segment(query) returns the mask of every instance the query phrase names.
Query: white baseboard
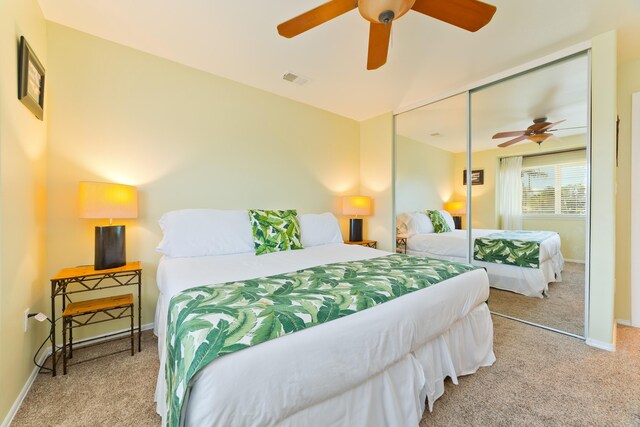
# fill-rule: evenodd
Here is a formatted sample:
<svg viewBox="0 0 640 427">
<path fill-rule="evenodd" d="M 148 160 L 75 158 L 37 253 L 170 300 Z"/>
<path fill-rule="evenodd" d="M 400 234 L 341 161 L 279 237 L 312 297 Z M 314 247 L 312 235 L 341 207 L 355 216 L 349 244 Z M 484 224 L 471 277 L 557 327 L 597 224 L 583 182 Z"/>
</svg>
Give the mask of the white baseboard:
<svg viewBox="0 0 640 427">
<path fill-rule="evenodd" d="M 616 323 L 625 326 L 632 326 L 632 325 L 631 321 L 623 319 L 616 319 Z"/>
<path fill-rule="evenodd" d="M 92 337 L 76 340 L 74 339 L 73 345 L 74 349 L 77 348 L 82 348 L 83 346 L 91 344 L 91 345 L 102 342 L 107 341 L 111 339 L 118 338 L 124 338 L 122 337 L 114 337 L 111 335 L 121 333 L 123 334 L 130 331 L 130 328 L 124 328 L 124 329 L 103 334 Z M 153 329 L 155 323 L 148 323 L 141 326 L 142 331 Z M 52 348 L 48 347 L 49 355 Z M 137 329 L 133 331 L 137 333 Z M 87 341 L 91 341 L 90 343 L 86 343 Z"/>
<path fill-rule="evenodd" d="M 8 427 L 12 422 L 14 417 L 18 411 L 23 401 L 31 387 L 38 375 L 39 367 L 35 366 L 27 381 L 16 399 L 1 425 L 3 427 Z M 47 357 L 51 354 L 51 347 L 47 347 L 41 355 L 40 359 L 38 360 L 38 364 L 42 365 L 45 361 Z"/>
<path fill-rule="evenodd" d="M 613 344 L 604 342 L 588 338 L 585 340 L 586 344 L 592 347 L 604 350 L 611 352 L 615 352 L 617 347 Z"/>
<path fill-rule="evenodd" d="M 2 423 L 0 427 L 9 427 L 31 387 L 37 376 L 40 368 L 35 366 L 32 372 Z M 81 340 L 74 342 L 74 348 L 81 348 L 84 342 L 90 339 L 92 340 L 91 344 L 105 341 L 113 337 L 105 336 L 119 332 L 124 332 L 129 331 L 129 327 L 120 331 L 112 332 Z M 49 345 L 44 351 L 38 361 L 38 364 L 42 365 L 52 352 L 52 348 Z M 141 330 L 145 331 L 153 328 L 154 323 L 142 324 Z"/>
<path fill-rule="evenodd" d="M 585 260 L 580 260 L 568 259 L 564 259 L 565 262 L 568 262 L 580 264 L 585 264 Z"/>
</svg>

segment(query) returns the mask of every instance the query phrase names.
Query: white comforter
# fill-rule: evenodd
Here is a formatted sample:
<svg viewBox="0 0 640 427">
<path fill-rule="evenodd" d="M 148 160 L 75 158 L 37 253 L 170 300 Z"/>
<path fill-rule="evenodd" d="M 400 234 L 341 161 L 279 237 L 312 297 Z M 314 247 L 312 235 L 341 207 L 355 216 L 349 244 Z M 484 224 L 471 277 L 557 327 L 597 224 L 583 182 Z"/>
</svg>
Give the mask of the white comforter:
<svg viewBox="0 0 640 427">
<path fill-rule="evenodd" d="M 396 409 L 382 411 L 387 418 L 396 411 L 396 419 L 382 420 L 376 417 L 378 423 L 417 424 L 424 406 L 424 397 L 429 396 L 430 403 L 442 393 L 433 386 L 444 377 L 443 373 L 424 363 L 434 359 L 434 353 L 446 348 L 473 349 L 459 354 L 443 356 L 449 365 L 456 365 L 449 375 L 472 373 L 478 367 L 494 363 L 491 322 L 484 302 L 489 295 L 487 275 L 483 270 L 475 270 L 367 310 L 279 338 L 216 360 L 200 372 L 193 386 L 186 408 L 186 425 L 256 425 L 343 424 L 358 420 L 361 425 L 368 417 L 357 412 L 360 407 L 372 414 L 382 409 L 367 400 L 365 384 L 392 384 L 392 378 L 412 378 L 409 382 L 403 380 L 397 387 L 411 390 L 411 394 L 401 394 L 397 397 L 414 395 L 414 402 L 403 399 L 395 404 Z M 158 269 L 158 284 L 161 293 L 156 314 L 156 329 L 161 363 L 156 393 L 158 413 L 165 414 L 164 348 L 167 304 L 173 295 L 192 286 L 263 277 L 323 264 L 383 256 L 388 253 L 358 246 L 335 244 L 301 250 L 258 256 L 249 254 L 214 257 L 172 259 L 163 258 Z M 438 336 L 457 327 L 460 332 L 446 340 L 451 345 L 429 346 Z M 322 404 L 342 395 L 348 397 L 343 403 Z M 377 375 L 388 376 L 381 382 L 366 383 Z M 373 395 L 388 394 L 391 390 L 384 392 L 372 390 Z M 384 402 L 394 402 L 393 397 L 386 396 Z M 349 390 L 359 390 L 359 394 L 349 394 Z M 327 407 L 336 412 L 328 415 Z"/>
<path fill-rule="evenodd" d="M 445 233 L 439 233 L 417 234 L 409 237 L 407 241 L 407 249 L 411 251 L 428 253 L 436 256 L 459 261 L 466 260 L 469 246 L 468 241 L 467 230 L 455 230 Z M 559 254 L 561 249 L 561 240 L 559 234 L 555 235 L 541 242 L 540 247 L 540 263 L 550 259 Z M 472 239 L 483 237 L 493 233 L 501 232 L 503 230 L 477 229 L 472 229 Z"/>
</svg>

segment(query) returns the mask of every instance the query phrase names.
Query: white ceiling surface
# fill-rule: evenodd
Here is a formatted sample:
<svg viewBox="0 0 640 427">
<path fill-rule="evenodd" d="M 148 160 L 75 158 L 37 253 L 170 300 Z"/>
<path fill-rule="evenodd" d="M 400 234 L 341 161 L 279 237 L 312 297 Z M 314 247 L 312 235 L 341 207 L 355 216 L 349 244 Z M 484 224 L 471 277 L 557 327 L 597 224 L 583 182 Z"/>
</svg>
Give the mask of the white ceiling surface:
<svg viewBox="0 0 640 427">
<path fill-rule="evenodd" d="M 255 0 L 233 1 L 211 0 L 38 0 L 48 20 L 109 40 L 352 118 L 361 120 L 433 97 L 553 52 L 614 28 L 619 28 L 619 49 L 622 60 L 636 55 L 634 41 L 640 39 L 640 0 L 539 0 L 533 1 L 487 0 L 499 9 L 490 24 L 476 33 L 470 33 L 412 11 L 394 23 L 392 46 L 387 64 L 378 70 L 366 71 L 368 24 L 355 10 L 292 39 L 281 38 L 275 29 L 278 24 L 325 2 L 325 0 Z M 301 86 L 284 81 L 280 77 L 288 70 L 312 79 L 307 85 Z"/>
<path fill-rule="evenodd" d="M 495 148 L 500 143 L 508 141 L 510 137 L 493 141 L 492 136 L 498 132 L 522 130 L 533 124 L 533 118 L 547 117 L 549 122 L 565 121 L 557 126 L 554 135 L 559 138 L 585 133 L 588 120 L 588 58 L 585 54 L 553 64 L 484 88 L 472 93 L 471 104 L 472 151 L 479 151 Z M 399 135 L 448 151 L 457 153 L 466 151 L 467 130 L 466 117 L 466 95 L 458 95 L 399 115 L 397 115 L 396 130 Z"/>
</svg>

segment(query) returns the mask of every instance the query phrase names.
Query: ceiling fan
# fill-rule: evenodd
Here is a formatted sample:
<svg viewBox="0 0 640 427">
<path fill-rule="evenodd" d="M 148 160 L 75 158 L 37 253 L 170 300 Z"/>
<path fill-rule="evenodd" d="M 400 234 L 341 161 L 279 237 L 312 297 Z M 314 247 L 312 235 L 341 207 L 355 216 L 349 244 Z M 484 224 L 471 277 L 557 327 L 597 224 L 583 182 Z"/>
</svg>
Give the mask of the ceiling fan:
<svg viewBox="0 0 640 427">
<path fill-rule="evenodd" d="M 533 124 L 525 130 L 519 131 L 504 132 L 496 133 L 493 137 L 493 139 L 497 139 L 509 137 L 517 137 L 506 142 L 500 144 L 497 146 L 504 148 L 512 145 L 521 141 L 528 140 L 535 142 L 539 145 L 554 135 L 550 132 L 557 130 L 552 128 L 566 120 L 562 120 L 552 123 L 547 121 L 547 117 L 541 117 L 533 120 Z"/>
<path fill-rule="evenodd" d="M 370 28 L 367 69 L 372 70 L 378 68 L 386 63 L 392 23 L 410 10 L 418 12 L 466 30 L 474 32 L 485 26 L 492 18 L 496 10 L 495 6 L 476 0 L 332 0 L 281 24 L 277 28 L 280 35 L 287 38 L 291 38 L 352 10 L 357 7 L 361 15 L 370 22 Z"/>
</svg>

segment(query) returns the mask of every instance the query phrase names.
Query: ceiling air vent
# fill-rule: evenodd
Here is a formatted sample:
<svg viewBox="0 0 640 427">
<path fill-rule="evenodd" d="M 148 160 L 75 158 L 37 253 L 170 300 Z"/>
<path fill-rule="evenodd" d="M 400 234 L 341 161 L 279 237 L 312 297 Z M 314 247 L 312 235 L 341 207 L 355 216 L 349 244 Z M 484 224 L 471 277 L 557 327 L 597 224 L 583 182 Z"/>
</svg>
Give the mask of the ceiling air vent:
<svg viewBox="0 0 640 427">
<path fill-rule="evenodd" d="M 303 85 L 307 83 L 309 79 L 300 75 L 296 74 L 292 72 L 286 72 L 282 77 L 284 80 L 295 83 L 299 85 Z"/>
</svg>

